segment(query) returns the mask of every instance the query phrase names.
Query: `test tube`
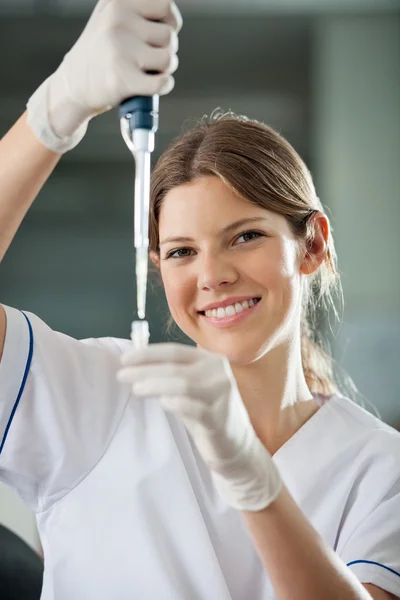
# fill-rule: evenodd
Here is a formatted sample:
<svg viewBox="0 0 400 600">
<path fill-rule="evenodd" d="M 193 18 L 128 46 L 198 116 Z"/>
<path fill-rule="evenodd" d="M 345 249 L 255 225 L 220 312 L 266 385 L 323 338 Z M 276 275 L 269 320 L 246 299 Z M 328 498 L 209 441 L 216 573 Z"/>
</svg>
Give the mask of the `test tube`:
<svg viewBox="0 0 400 600">
<path fill-rule="evenodd" d="M 136 320 L 132 322 L 131 329 L 131 338 L 134 348 L 142 348 L 148 345 L 149 341 L 149 323 L 145 320 Z"/>
</svg>

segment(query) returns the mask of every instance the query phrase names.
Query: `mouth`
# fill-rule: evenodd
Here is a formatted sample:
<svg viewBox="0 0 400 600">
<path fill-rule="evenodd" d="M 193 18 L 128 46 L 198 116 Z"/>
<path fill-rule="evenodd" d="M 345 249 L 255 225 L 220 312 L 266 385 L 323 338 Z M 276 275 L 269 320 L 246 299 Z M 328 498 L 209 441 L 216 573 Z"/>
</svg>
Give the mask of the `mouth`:
<svg viewBox="0 0 400 600">
<path fill-rule="evenodd" d="M 254 297 L 254 298 L 235 303 L 227 306 L 212 309 L 204 311 L 199 311 L 199 314 L 210 324 L 218 328 L 222 328 L 232 326 L 240 323 L 243 321 L 255 311 L 261 301 L 261 297 Z"/>
</svg>

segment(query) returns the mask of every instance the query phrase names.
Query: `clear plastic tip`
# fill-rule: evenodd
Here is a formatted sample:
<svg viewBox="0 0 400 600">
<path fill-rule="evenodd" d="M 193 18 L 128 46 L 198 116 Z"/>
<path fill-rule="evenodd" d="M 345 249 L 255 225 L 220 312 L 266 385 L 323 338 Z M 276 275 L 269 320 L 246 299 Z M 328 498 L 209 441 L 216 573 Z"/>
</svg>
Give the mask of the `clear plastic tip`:
<svg viewBox="0 0 400 600">
<path fill-rule="evenodd" d="M 136 270 L 137 304 L 137 308 L 139 319 L 144 320 L 145 316 L 147 286 L 148 268 L 148 246 L 136 248 Z"/>
<path fill-rule="evenodd" d="M 141 348 L 147 346 L 149 342 L 149 325 L 147 321 L 143 320 L 137 320 L 132 322 L 131 331 L 131 339 L 135 348 Z"/>
</svg>

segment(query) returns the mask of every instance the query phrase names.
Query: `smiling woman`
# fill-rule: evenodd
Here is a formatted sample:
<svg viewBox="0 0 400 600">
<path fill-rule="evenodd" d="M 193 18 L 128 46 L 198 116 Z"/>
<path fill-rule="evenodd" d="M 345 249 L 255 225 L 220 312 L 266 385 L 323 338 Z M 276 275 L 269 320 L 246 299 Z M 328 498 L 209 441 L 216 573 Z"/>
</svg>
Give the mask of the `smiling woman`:
<svg viewBox="0 0 400 600">
<path fill-rule="evenodd" d="M 157 164 L 152 181 L 150 244 L 153 260 L 160 267 L 171 312 L 181 329 L 201 346 L 226 353 L 226 346 L 232 343 L 225 334 L 224 348 L 217 340 L 207 341 L 200 331 L 195 335 L 187 318 L 179 319 L 179 314 L 189 315 L 187 310 L 180 310 L 187 290 L 188 273 L 193 273 L 193 262 L 200 260 L 211 274 L 223 279 L 217 299 L 212 282 L 196 299 L 198 308 L 192 306 L 192 314 L 214 309 L 214 313 L 206 315 L 205 332 L 211 332 L 207 325 L 227 329 L 227 335 L 239 331 L 231 327 L 245 320 L 253 313 L 245 302 L 262 300 L 262 314 L 256 322 L 270 329 L 269 336 L 260 331 L 261 337 L 271 341 L 274 334 L 287 335 L 286 322 L 282 313 L 290 308 L 289 294 L 302 304 L 296 310 L 301 322 L 301 346 L 302 366 L 311 392 L 328 395 L 336 389 L 332 358 L 323 347 L 323 336 L 314 323 L 317 309 L 335 309 L 334 294 L 341 291 L 336 262 L 336 255 L 327 217 L 316 194 L 310 173 L 302 160 L 288 142 L 267 125 L 229 113 L 216 113 L 171 145 Z M 308 276 L 296 280 L 294 268 L 296 260 L 301 262 L 301 271 Z M 234 286 L 226 285 L 238 276 L 234 269 L 240 269 L 247 274 L 248 282 L 238 277 Z M 225 265 L 225 272 L 212 274 L 213 262 Z M 173 278 L 166 276 L 174 268 Z M 228 268 L 229 259 L 236 267 Z M 186 284 L 178 290 L 180 280 Z M 254 347 L 255 354 L 263 351 Z"/>
<path fill-rule="evenodd" d="M 388 598 L 399 591 L 399 527 L 394 537 L 384 523 L 389 524 L 394 514 L 385 501 L 398 502 L 398 475 L 383 480 L 376 469 L 383 442 L 374 431 L 378 422 L 340 395 L 334 377 L 333 360 L 320 344 L 321 332 L 314 326 L 315 311 L 334 309 L 334 293 L 341 292 L 334 245 L 328 221 L 305 164 L 287 141 L 266 125 L 229 113 L 213 116 L 174 141 L 161 158 L 154 171 L 151 192 L 150 256 L 160 271 L 172 317 L 181 329 L 201 348 L 227 358 L 254 431 L 271 455 L 291 493 L 283 487 L 276 500 L 264 499 L 265 510 L 257 510 L 254 503 L 246 509 L 246 498 L 257 497 L 259 489 L 243 495 L 243 475 L 226 474 L 215 466 L 216 455 L 225 455 L 224 439 L 233 440 L 246 425 L 237 415 L 234 428 L 228 417 L 196 413 L 196 400 L 205 392 L 206 403 L 221 407 L 220 384 L 210 364 L 207 368 L 193 357 L 192 374 L 179 371 L 184 355 L 175 355 L 170 380 L 150 365 L 146 370 L 125 369 L 125 382 L 152 378 L 152 384 L 140 384 L 139 394 L 159 396 L 164 406 L 180 415 L 215 476 L 218 489 L 231 505 L 241 508 L 249 531 L 278 598 Z M 267 461 L 263 479 L 277 493 L 275 473 Z M 164 394 L 190 396 L 191 403 L 172 406 Z M 204 421 L 208 436 L 193 429 L 193 423 Z M 370 504 L 378 476 L 382 493 Z M 142 358 L 145 365 L 157 360 L 154 353 Z M 387 515 L 377 523 L 376 516 L 385 506 Z M 356 465 L 370 463 L 367 472 L 361 473 Z M 139 358 L 127 358 L 127 364 L 136 365 Z M 364 436 L 374 440 L 367 451 Z M 350 569 L 357 575 L 364 589 L 350 573 Z M 234 411 L 227 400 L 227 415 Z M 385 547 L 385 560 L 377 549 Z M 166 350 L 162 358 L 167 362 L 170 355 Z M 317 491 L 319 481 L 324 482 L 323 490 Z M 258 462 L 253 456 L 247 467 Z M 196 383 L 196 373 L 205 379 Z M 319 518 L 310 506 L 318 507 Z M 203 442 L 209 435 L 213 441 Z"/>
<path fill-rule="evenodd" d="M 199 347 L 177 344 L 151 344 L 137 349 L 131 341 L 112 338 L 77 340 L 53 330 L 35 315 L 0 305 L 0 479 L 15 489 L 36 514 L 45 557 L 43 598 L 99 600 L 119 599 L 208 600 L 368 600 L 400 596 L 400 435 L 335 390 L 330 357 L 317 346 L 311 320 L 316 307 L 330 304 L 338 279 L 334 247 L 327 218 L 317 197 L 307 168 L 290 145 L 266 125 L 228 114 L 205 121 L 171 145 L 155 168 L 151 193 L 151 257 L 159 268 L 173 318 Z M 130 96 L 166 93 L 173 87 L 181 17 L 173 0 L 100 0 L 86 28 L 57 71 L 32 95 L 27 111 L 0 141 L 0 257 L 5 253 L 25 214 L 64 152 L 81 141 L 89 119 Z"/>
</svg>

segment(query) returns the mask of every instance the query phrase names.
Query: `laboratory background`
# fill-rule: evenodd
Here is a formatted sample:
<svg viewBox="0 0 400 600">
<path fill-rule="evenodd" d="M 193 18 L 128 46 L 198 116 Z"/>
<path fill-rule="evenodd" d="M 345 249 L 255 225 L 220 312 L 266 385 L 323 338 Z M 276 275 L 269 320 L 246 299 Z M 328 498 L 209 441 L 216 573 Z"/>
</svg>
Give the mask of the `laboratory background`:
<svg viewBox="0 0 400 600">
<path fill-rule="evenodd" d="M 153 161 L 175 136 L 218 107 L 264 121 L 280 131 L 304 158 L 313 175 L 319 195 L 330 216 L 336 242 L 345 301 L 340 324 L 332 322 L 331 342 L 335 358 L 354 380 L 359 392 L 357 401 L 395 427 L 400 428 L 400 6 L 399 0 L 178 0 L 185 24 L 180 35 L 180 64 L 173 93 L 160 99 L 160 124 Z M 53 328 L 78 338 L 110 336 L 128 338 L 136 304 L 132 229 L 134 162 L 121 136 L 117 110 L 94 119 L 83 142 L 63 159 L 33 205 L 0 266 L 0 301 L 35 313 Z M 52 73 L 78 37 L 96 0 L 0 0 L 0 136 L 4 134 L 25 109 L 26 101 L 43 80 Z M 0 522 L 37 550 L 39 543 L 32 514 L 12 492 L 0 485 Z M 188 341 L 176 328 L 168 329 L 168 308 L 155 270 L 151 271 L 147 311 L 152 341 Z"/>
</svg>

